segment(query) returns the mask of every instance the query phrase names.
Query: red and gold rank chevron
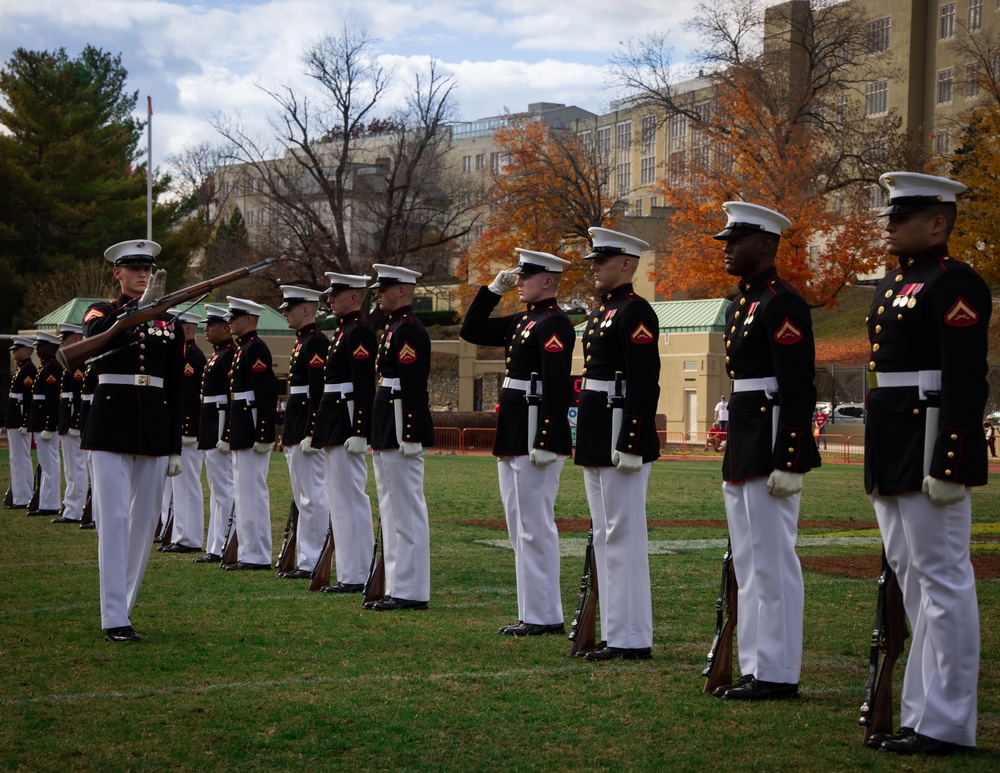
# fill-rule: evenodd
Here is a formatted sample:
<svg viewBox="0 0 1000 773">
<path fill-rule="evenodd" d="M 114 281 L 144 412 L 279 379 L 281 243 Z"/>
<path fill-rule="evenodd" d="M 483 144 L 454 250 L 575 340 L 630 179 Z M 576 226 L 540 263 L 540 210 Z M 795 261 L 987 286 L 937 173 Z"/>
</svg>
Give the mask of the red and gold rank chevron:
<svg viewBox="0 0 1000 773">
<path fill-rule="evenodd" d="M 979 319 L 979 314 L 960 296 L 946 314 L 945 319 L 946 324 L 957 327 L 965 327 L 973 325 L 977 323 Z"/>
<path fill-rule="evenodd" d="M 325 360 L 318 353 L 314 353 L 314 354 L 308 363 L 309 367 L 318 368 L 322 368 L 325 364 Z"/>
<path fill-rule="evenodd" d="M 640 322 L 630 335 L 630 339 L 633 343 L 640 344 L 644 344 L 649 343 L 655 340 L 654 335 L 644 323 Z"/>
<path fill-rule="evenodd" d="M 190 363 L 186 363 L 184 369 L 184 377 L 190 377 L 195 374 L 195 370 Z"/>
<path fill-rule="evenodd" d="M 561 340 L 554 333 L 543 345 L 544 350 L 552 353 L 564 351 L 565 347 Z"/>
<path fill-rule="evenodd" d="M 74 371 L 73 376 L 74 380 L 81 381 L 85 379 L 85 373 L 78 369 Z"/>
<path fill-rule="evenodd" d="M 262 372 L 267 371 L 268 367 L 262 359 L 258 358 L 251 367 L 252 372 Z"/>
<path fill-rule="evenodd" d="M 352 353 L 352 357 L 356 359 L 365 359 L 369 357 L 371 353 L 367 349 L 363 344 L 359 344 L 356 348 Z"/>
<path fill-rule="evenodd" d="M 26 376 L 24 380 L 25 387 L 26 386 L 32 386 L 34 383 L 34 379 L 30 376 Z"/>
<path fill-rule="evenodd" d="M 46 379 L 46 383 L 51 384 L 57 383 L 58 379 L 53 375 L 49 374 Z"/>
<path fill-rule="evenodd" d="M 405 343 L 403 347 L 399 351 L 397 359 L 402 364 L 411 364 L 417 360 L 417 353 L 409 343 Z"/>
<path fill-rule="evenodd" d="M 88 311 L 83 320 L 83 323 L 86 323 L 94 319 L 101 318 L 105 316 L 104 312 L 100 310 L 95 308 Z"/>
<path fill-rule="evenodd" d="M 802 331 L 798 328 L 786 317 L 782 324 L 774 335 L 775 341 L 780 344 L 793 344 L 802 340 L 803 335 Z"/>
</svg>

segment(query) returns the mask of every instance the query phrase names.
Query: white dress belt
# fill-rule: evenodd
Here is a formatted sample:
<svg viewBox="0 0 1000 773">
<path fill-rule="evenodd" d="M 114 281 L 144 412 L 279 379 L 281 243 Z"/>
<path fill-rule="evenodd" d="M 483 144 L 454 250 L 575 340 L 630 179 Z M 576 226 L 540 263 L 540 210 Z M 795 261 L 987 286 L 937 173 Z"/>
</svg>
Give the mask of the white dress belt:
<svg viewBox="0 0 1000 773">
<path fill-rule="evenodd" d="M 253 391 L 237 392 L 233 392 L 232 397 L 233 401 L 243 401 L 249 403 L 254 401 L 255 395 Z"/>
<path fill-rule="evenodd" d="M 33 394 L 32 399 L 36 401 L 43 401 L 46 399 L 46 395 L 42 394 Z"/>
<path fill-rule="evenodd" d="M 778 393 L 778 386 L 776 377 L 762 377 L 764 378 L 741 379 L 734 379 L 732 383 L 732 393 L 758 391 L 764 391 L 769 398 Z"/>
<path fill-rule="evenodd" d="M 92 402 L 94 397 L 93 393 L 85 393 L 81 395 L 81 400 L 84 402 Z"/>
<path fill-rule="evenodd" d="M 308 394 L 309 389 L 309 385 L 300 385 L 296 386 L 289 386 L 289 395 Z"/>
<path fill-rule="evenodd" d="M 74 396 L 73 392 L 61 392 L 60 394 L 60 398 L 63 399 L 69 400 L 73 399 Z"/>
<path fill-rule="evenodd" d="M 220 395 L 203 395 L 200 401 L 204 404 L 215 404 L 219 406 L 223 406 L 227 405 L 228 401 L 227 395 L 224 394 Z"/>
<path fill-rule="evenodd" d="M 941 390 L 942 372 L 938 370 L 926 370 L 924 371 L 902 372 L 868 372 L 866 381 L 868 388 L 918 387 L 921 399 L 927 399 L 927 392 L 937 392 Z"/>
<path fill-rule="evenodd" d="M 337 393 L 343 395 L 353 393 L 353 382 L 341 382 L 339 383 L 330 383 L 324 385 L 324 393 Z"/>
<path fill-rule="evenodd" d="M 112 385 L 149 386 L 157 388 L 162 388 L 165 380 L 161 377 L 151 376 L 144 374 L 100 374 L 98 378 L 98 384 Z"/>
<path fill-rule="evenodd" d="M 9 398 L 15 400 L 19 402 L 23 401 L 24 395 L 21 393 L 13 393 L 13 392 L 9 394 Z"/>
<path fill-rule="evenodd" d="M 505 377 L 502 383 L 502 389 L 512 389 L 522 391 L 526 393 L 530 391 L 531 380 L 516 379 Z M 540 378 L 536 380 L 535 395 L 542 395 L 542 383 Z"/>
<path fill-rule="evenodd" d="M 384 388 L 388 388 L 394 391 L 398 391 L 400 388 L 400 378 L 381 378 L 379 386 Z"/>
<path fill-rule="evenodd" d="M 606 394 L 610 397 L 614 395 L 615 389 L 615 381 L 606 381 L 586 378 L 582 378 L 581 390 L 601 392 Z M 626 381 L 622 380 L 621 385 L 623 397 L 626 393 Z"/>
</svg>

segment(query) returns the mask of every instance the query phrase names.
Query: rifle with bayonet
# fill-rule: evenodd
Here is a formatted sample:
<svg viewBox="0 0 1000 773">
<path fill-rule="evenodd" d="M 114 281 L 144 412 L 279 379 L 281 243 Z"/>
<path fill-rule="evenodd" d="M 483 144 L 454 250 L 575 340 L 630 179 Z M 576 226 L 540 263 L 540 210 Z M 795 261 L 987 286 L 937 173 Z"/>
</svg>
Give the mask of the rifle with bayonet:
<svg viewBox="0 0 1000 773">
<path fill-rule="evenodd" d="M 296 567 L 296 560 L 297 524 L 299 516 L 299 510 L 293 496 L 290 506 L 284 530 L 283 540 L 276 567 L 279 574 L 284 572 L 293 571 Z"/>
<path fill-rule="evenodd" d="M 92 486 L 88 485 L 88 488 L 85 503 L 83 508 L 80 526 L 83 527 L 93 523 L 93 511 L 92 490 Z"/>
<path fill-rule="evenodd" d="M 381 523 L 380 516 L 376 524 L 374 549 L 369 572 L 363 591 L 363 606 L 379 601 L 385 596 L 384 554 L 382 542 Z"/>
<path fill-rule="evenodd" d="M 582 657 L 597 647 L 596 634 L 597 604 L 599 597 L 597 565 L 593 542 L 594 535 L 593 522 L 591 522 L 585 556 L 583 575 L 581 579 L 579 600 L 568 638 L 572 642 L 569 657 Z"/>
<path fill-rule="evenodd" d="M 174 516 L 173 497 L 171 496 L 167 517 L 163 522 L 162 529 L 157 537 L 154 537 L 154 542 L 160 542 L 161 546 L 157 550 L 162 553 L 166 547 L 172 544 L 172 532 L 174 521 Z"/>
<path fill-rule="evenodd" d="M 716 602 L 716 629 L 710 649 L 707 656 L 707 664 L 701 674 L 707 679 L 703 689 L 703 693 L 712 693 L 719 687 L 733 684 L 733 638 L 738 618 L 738 586 L 733 563 L 731 541 L 723 557 L 719 595 Z"/>
<path fill-rule="evenodd" d="M 39 509 L 42 469 L 40 463 L 35 468 L 34 472 L 33 491 L 28 506 L 28 510 L 29 514 Z"/>
<path fill-rule="evenodd" d="M 234 501 L 229 519 L 228 526 L 220 563 L 220 569 L 228 565 L 235 564 L 238 562 L 238 537 L 235 522 L 235 503 Z"/>
<path fill-rule="evenodd" d="M 328 530 L 321 553 L 316 565 L 308 590 L 311 591 L 317 591 L 329 585 L 330 583 L 335 546 L 333 536 L 332 525 Z"/>
<path fill-rule="evenodd" d="M 893 734 L 892 702 L 892 672 L 896 661 L 903 649 L 904 641 L 908 634 L 901 590 L 896 575 L 889 565 L 884 549 L 882 555 L 882 570 L 879 580 L 875 624 L 871 636 L 869 658 L 869 672 L 865 684 L 859 724 L 865 728 L 862 741 L 865 745 L 873 734 Z"/>
<path fill-rule="evenodd" d="M 237 269 L 217 277 L 200 282 L 144 304 L 137 300 L 127 305 L 125 313 L 116 319 L 112 326 L 103 332 L 60 347 L 56 355 L 57 359 L 63 367 L 69 370 L 75 370 L 87 360 L 102 352 L 114 338 L 127 329 L 144 324 L 161 316 L 171 308 L 206 295 L 214 289 L 254 274 L 273 266 L 278 262 L 278 258 L 270 258 L 253 265 Z"/>
</svg>

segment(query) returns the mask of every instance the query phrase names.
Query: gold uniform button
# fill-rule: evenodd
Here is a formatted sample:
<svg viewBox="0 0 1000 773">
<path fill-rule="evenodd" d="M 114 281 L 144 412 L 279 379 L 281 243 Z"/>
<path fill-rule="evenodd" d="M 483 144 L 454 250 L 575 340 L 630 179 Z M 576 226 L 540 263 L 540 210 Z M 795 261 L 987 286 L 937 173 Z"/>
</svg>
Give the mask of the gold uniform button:
<svg viewBox="0 0 1000 773">
<path fill-rule="evenodd" d="M 955 433 L 951 434 L 950 439 L 953 441 L 957 440 L 958 438 L 957 434 L 953 434 Z"/>
<path fill-rule="evenodd" d="M 877 343 L 875 343 L 872 348 L 872 351 L 875 352 L 879 351 L 880 347 L 881 346 Z"/>
<path fill-rule="evenodd" d="M 947 476 L 951 476 L 952 474 L 952 470 L 948 469 L 945 470 L 945 475 Z"/>
<path fill-rule="evenodd" d="M 736 311 L 735 314 L 734 318 L 737 319 L 741 318 L 740 317 L 740 311 Z"/>
<path fill-rule="evenodd" d="M 920 411 L 919 408 L 914 408 L 913 410 L 913 414 L 915 415 L 919 415 Z"/>
<path fill-rule="evenodd" d="M 602 305 L 599 309 L 600 312 L 604 312 L 606 307 Z"/>
<path fill-rule="evenodd" d="M 741 298 L 740 300 L 740 304 L 741 306 L 745 305 L 746 301 L 746 298 Z"/>
<path fill-rule="evenodd" d="M 868 366 L 870 371 L 874 371 L 876 367 L 876 363 L 874 361 L 870 361 Z"/>
<path fill-rule="evenodd" d="M 881 315 L 884 311 L 884 306 L 880 306 L 878 309 L 877 313 Z"/>
<path fill-rule="evenodd" d="M 947 453 L 947 457 L 950 458 L 954 458 L 955 455 L 954 452 L 950 451 Z"/>
<path fill-rule="evenodd" d="M 882 329 L 881 326 L 882 325 L 876 325 L 875 328 L 875 333 L 880 333 Z"/>
<path fill-rule="evenodd" d="M 763 406 L 760 407 L 760 412 L 765 413 L 767 409 Z"/>
<path fill-rule="evenodd" d="M 895 282 L 899 282 L 902 281 L 902 276 L 901 274 L 897 274 L 894 280 Z"/>
<path fill-rule="evenodd" d="M 736 329 L 735 325 L 731 327 L 731 333 L 735 332 Z"/>
<path fill-rule="evenodd" d="M 790 437 L 794 439 L 795 438 L 797 437 L 797 433 L 795 432 L 791 432 L 790 435 Z"/>
<path fill-rule="evenodd" d="M 726 346 L 728 349 L 731 345 L 731 341 L 726 340 Z"/>
<path fill-rule="evenodd" d="M 730 371 L 730 376 L 731 378 L 735 378 L 735 371 Z"/>
<path fill-rule="evenodd" d="M 786 468 L 790 468 L 792 467 L 792 463 L 790 462 L 786 462 Z"/>
<path fill-rule="evenodd" d="M 730 357 L 727 355 L 725 360 L 728 365 L 730 362 Z"/>
<path fill-rule="evenodd" d="M 901 313 L 899 314 L 897 314 L 897 320 L 902 320 L 903 316 Z"/>
<path fill-rule="evenodd" d="M 788 450 L 789 453 L 793 453 L 794 452 L 794 448 L 793 447 L 789 447 Z"/>
<path fill-rule="evenodd" d="M 592 359 L 592 355 L 587 355 L 586 360 L 588 362 Z"/>
<path fill-rule="evenodd" d="M 890 289 L 885 292 L 885 297 L 888 298 L 892 297 L 893 293 L 894 292 Z"/>
</svg>

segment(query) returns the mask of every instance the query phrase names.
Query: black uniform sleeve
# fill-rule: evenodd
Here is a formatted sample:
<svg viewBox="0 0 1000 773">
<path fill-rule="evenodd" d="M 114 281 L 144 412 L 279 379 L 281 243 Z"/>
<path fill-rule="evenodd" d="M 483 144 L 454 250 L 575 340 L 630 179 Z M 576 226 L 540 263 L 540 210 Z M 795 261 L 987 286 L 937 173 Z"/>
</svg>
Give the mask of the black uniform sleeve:
<svg viewBox="0 0 1000 773">
<path fill-rule="evenodd" d="M 620 344 L 624 353 L 626 371 L 622 374 L 626 382 L 623 424 L 616 446 L 619 452 L 639 455 L 643 454 L 643 441 L 648 435 L 656 433 L 655 415 L 659 397 L 659 380 L 660 362 L 658 348 L 659 321 L 651 306 L 645 302 L 632 302 L 623 307 L 620 327 Z M 658 437 L 655 446 L 659 447 Z"/>
<path fill-rule="evenodd" d="M 472 344 L 488 346 L 504 346 L 507 342 L 507 337 L 513 320 L 516 315 L 497 317 L 490 316 L 502 298 L 484 286 L 479 291 L 469 308 L 467 312 L 460 331 L 460 337 Z"/>
<path fill-rule="evenodd" d="M 350 368 L 353 391 L 354 414 L 351 418 L 352 435 L 370 438 L 370 424 L 372 407 L 375 395 L 375 362 L 377 347 L 377 341 L 373 330 L 365 324 L 357 323 L 350 331 L 345 342 L 350 355 Z"/>
<path fill-rule="evenodd" d="M 422 420 L 428 409 L 427 375 L 429 371 L 430 353 L 430 343 L 427 334 L 421 324 L 399 324 L 395 330 L 393 344 L 395 348 L 403 409 L 402 441 L 407 442 L 422 442 L 423 434 Z"/>
</svg>

